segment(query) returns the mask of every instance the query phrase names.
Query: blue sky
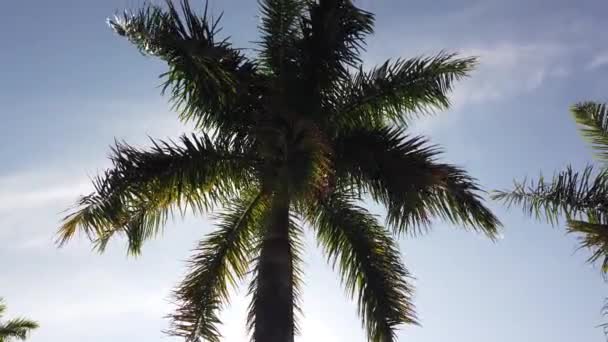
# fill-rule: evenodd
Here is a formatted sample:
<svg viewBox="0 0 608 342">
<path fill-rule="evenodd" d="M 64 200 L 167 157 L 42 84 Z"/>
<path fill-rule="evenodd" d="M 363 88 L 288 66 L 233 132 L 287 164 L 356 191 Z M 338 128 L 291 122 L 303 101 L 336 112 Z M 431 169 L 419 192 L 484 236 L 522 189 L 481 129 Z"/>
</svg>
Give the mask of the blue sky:
<svg viewBox="0 0 608 342">
<path fill-rule="evenodd" d="M 2 119 L 0 127 L 0 241 L 0 295 L 8 299 L 9 314 L 25 314 L 40 321 L 42 327 L 32 335 L 31 342 L 172 340 L 161 333 L 168 323 L 163 317 L 170 312 L 169 293 L 184 273 L 184 262 L 195 242 L 212 229 L 212 222 L 204 217 L 190 217 L 167 225 L 163 238 L 148 243 L 140 258 L 127 258 L 122 241 L 116 241 L 103 256 L 93 253 L 83 238 L 59 250 L 51 243 L 63 211 L 90 189 L 89 178 L 108 166 L 108 148 L 115 138 L 144 144 L 148 135 L 165 139 L 191 130 L 180 123 L 159 91 L 157 75 L 165 69 L 160 62 L 141 56 L 130 44 L 112 34 L 103 21 L 116 10 L 141 4 L 132 0 L 7 1 L 0 16 L 0 40 L 4 43 L 0 58 L 0 115 Z M 480 66 L 471 78 L 460 83 L 453 95 L 453 109 L 416 122 L 412 129 L 446 148 L 443 159 L 465 167 L 489 189 L 509 187 L 512 179 L 552 172 L 570 163 L 580 168 L 592 159 L 589 151 L 578 136 L 567 109 L 571 103 L 586 99 L 606 100 L 608 85 L 607 3 L 602 0 L 421 1 L 363 0 L 358 4 L 377 14 L 376 34 L 370 38 L 365 60 L 368 67 L 392 57 L 411 57 L 445 50 L 480 56 Z M 601 322 L 599 311 L 607 291 L 597 268 L 586 264 L 587 252 L 575 252 L 576 240 L 561 230 L 529 220 L 516 209 L 507 211 L 492 203 L 504 224 L 504 237 L 497 244 L 439 221 L 427 236 L 400 239 L 404 259 L 416 279 L 416 303 L 423 327 L 404 327 L 399 334 L 400 340 L 421 342 L 520 341 L 599 341 L 604 337 L 596 325 Z M 335 274 L 327 267 L 313 242 L 308 240 L 305 273 L 303 333 L 297 341 L 365 341 L 353 304 L 345 297 Z M 255 1 L 210 1 L 215 14 L 224 9 L 224 34 L 232 36 L 235 45 L 251 47 L 256 38 L 257 10 Z M 226 341 L 244 341 L 245 292 L 240 290 L 224 316 Z"/>
</svg>

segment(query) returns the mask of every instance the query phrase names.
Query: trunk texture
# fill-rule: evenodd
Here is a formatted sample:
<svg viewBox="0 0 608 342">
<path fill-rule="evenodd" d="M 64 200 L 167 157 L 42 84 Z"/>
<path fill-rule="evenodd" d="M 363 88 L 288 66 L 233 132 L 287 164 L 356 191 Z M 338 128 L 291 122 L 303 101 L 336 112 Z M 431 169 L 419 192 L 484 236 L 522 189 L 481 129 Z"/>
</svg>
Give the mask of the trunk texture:
<svg viewBox="0 0 608 342">
<path fill-rule="evenodd" d="M 255 342 L 294 342 L 294 320 L 293 265 L 293 258 L 289 235 L 289 198 L 286 191 L 275 195 L 272 205 L 272 213 L 269 219 L 260 255 L 258 269 L 258 300 L 255 308 L 256 314 L 255 328 L 253 336 Z"/>
</svg>

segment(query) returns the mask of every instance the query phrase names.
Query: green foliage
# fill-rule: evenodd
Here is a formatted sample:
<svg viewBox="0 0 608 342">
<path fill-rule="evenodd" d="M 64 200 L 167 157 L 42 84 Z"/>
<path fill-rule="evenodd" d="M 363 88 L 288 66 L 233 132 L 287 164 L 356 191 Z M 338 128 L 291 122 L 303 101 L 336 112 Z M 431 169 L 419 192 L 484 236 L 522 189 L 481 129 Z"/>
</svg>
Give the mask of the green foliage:
<svg viewBox="0 0 608 342">
<path fill-rule="evenodd" d="M 211 342 L 220 341 L 219 322 L 218 312 L 229 299 L 229 286 L 236 287 L 238 283 L 247 273 L 254 249 L 252 245 L 259 225 L 263 218 L 268 206 L 266 195 L 261 193 L 243 194 L 243 196 L 229 205 L 217 218 L 219 222 L 215 231 L 199 244 L 189 262 L 190 269 L 185 279 L 177 289 L 175 295 L 178 302 L 178 311 L 171 316 L 173 324 L 170 331 L 172 335 L 185 337 L 189 341 L 196 341 L 198 336 L 203 336 Z"/>
<path fill-rule="evenodd" d="M 301 277 L 301 224 L 313 225 L 320 244 L 339 273 L 350 296 L 357 298 L 358 310 L 371 341 L 394 341 L 398 326 L 415 322 L 409 276 L 391 236 L 368 212 L 354 204 L 353 199 L 368 195 L 388 209 L 388 223 L 396 233 L 410 233 L 429 226 L 434 216 L 495 237 L 500 223 L 482 203 L 482 192 L 476 181 L 460 168 L 438 162 L 439 150 L 422 138 L 406 136 L 405 129 L 412 116 L 448 107 L 453 84 L 471 71 L 476 59 L 447 54 L 388 62 L 370 70 L 361 65 L 366 36 L 373 32 L 374 15 L 354 6 L 350 0 L 261 0 L 260 37 L 258 54 L 235 49 L 227 39 L 219 38 L 219 19 L 209 17 L 206 7 L 200 16 L 183 0 L 179 7 L 167 0 L 165 6 L 146 4 L 139 10 L 118 15 L 109 22 L 115 32 L 131 41 L 143 54 L 160 58 L 168 65 L 163 91 L 167 91 L 182 121 L 194 122 L 198 130 L 193 137 L 182 137 L 180 143 L 152 141 L 152 149 L 141 149 L 119 142 L 112 151 L 113 166 L 94 182 L 95 192 L 81 199 L 60 227 L 58 243 L 63 244 L 82 230 L 101 252 L 116 233 L 127 237 L 129 253 L 139 254 L 144 241 L 158 235 L 170 218 L 191 211 L 198 215 L 222 207 L 217 230 L 199 243 L 189 264 L 189 273 L 175 291 L 177 310 L 171 317 L 171 333 L 191 341 L 220 341 L 219 312 L 229 300 L 229 289 L 237 285 L 248 271 L 252 271 L 251 302 L 248 323 L 254 341 L 269 342 L 291 340 L 297 331 L 297 314 Z"/>
<path fill-rule="evenodd" d="M 217 39 L 219 19 L 214 20 L 208 17 L 206 7 L 202 16 L 198 16 L 191 8 L 189 2 L 185 0 L 181 1 L 182 16 L 177 10 L 172 1 L 166 0 L 167 10 L 157 5 L 147 4 L 140 10 L 133 12 L 127 12 L 112 19 L 109 23 L 116 33 L 129 39 L 144 54 L 161 57 L 167 64 L 170 70 L 162 75 L 165 80 L 163 91 L 170 89 L 171 100 L 180 114 L 180 118 L 185 121 L 191 121 L 201 128 L 213 128 L 227 130 L 234 129 L 235 123 L 227 120 L 229 116 L 243 115 L 247 108 L 240 103 L 235 105 L 234 100 L 239 96 L 249 93 L 246 83 L 254 74 L 255 66 L 249 61 L 225 39 Z"/>
<path fill-rule="evenodd" d="M 106 172 L 94 182 L 96 192 L 80 199 L 77 210 L 66 217 L 59 233 L 59 243 L 63 244 L 73 236 L 79 227 L 96 243 L 96 247 L 102 252 L 110 238 L 117 233 L 123 233 L 127 235 L 129 243 L 129 252 L 135 254 L 140 252 L 142 242 L 157 235 L 169 217 L 173 217 L 175 208 L 183 215 L 187 209 L 200 213 L 206 212 L 235 194 L 238 189 L 249 183 L 254 164 L 253 160 L 245 155 L 234 146 L 214 145 L 208 136 L 202 134 L 201 138 L 182 136 L 180 145 L 168 142 L 152 141 L 154 146 L 149 152 L 124 144 L 117 144 L 113 151 L 112 160 L 114 167 Z"/>
<path fill-rule="evenodd" d="M 608 162 L 608 110 L 606 104 L 602 104 L 593 102 L 582 102 L 572 106 L 571 111 L 576 121 L 579 125 L 581 133 L 590 143 L 592 147 L 597 153 L 598 158 L 603 162 Z"/>
<path fill-rule="evenodd" d="M 369 341 L 380 342 L 396 340 L 395 327 L 404 323 L 417 323 L 412 302 L 413 287 L 408 284 L 409 273 L 402 264 L 397 246 L 387 231 L 377 223 L 376 219 L 364 209 L 355 205 L 348 196 L 337 193 L 320 203 L 312 204 L 308 214 L 310 220 L 315 228 L 317 238 L 329 261 L 339 273 L 348 294 L 357 300 L 359 314 L 367 331 Z"/>
<path fill-rule="evenodd" d="M 554 225 L 559 223 L 560 218 L 565 217 L 568 233 L 579 235 L 580 247 L 589 249 L 592 254 L 588 261 L 593 262 L 603 258 L 601 270 L 604 274 L 608 274 L 608 169 L 588 166 L 580 172 L 573 170 L 569 165 L 565 170 L 557 173 L 548 181 L 541 175 L 537 181 L 531 181 L 515 182 L 513 190 L 494 191 L 492 198 L 503 202 L 509 207 L 514 205 L 521 206 L 526 213 L 538 219 L 547 221 Z M 601 161 L 605 162 L 608 149 L 608 129 L 606 105 L 590 102 L 584 102 L 572 106 L 571 110 L 583 136 L 590 141 L 592 147 L 597 153 Z"/>
<path fill-rule="evenodd" d="M 549 182 L 542 175 L 538 181 L 531 181 L 515 182 L 514 189 L 507 191 L 497 191 L 493 194 L 493 198 L 503 202 L 509 206 L 517 205 L 522 207 L 529 215 L 534 216 L 538 219 L 544 219 L 553 224 L 557 223 L 560 217 L 564 215 L 568 218 L 577 218 L 603 211 L 608 203 L 608 173 L 603 170 L 595 173 L 592 166 L 588 166 L 581 172 L 574 171 L 571 167 L 554 175 Z"/>
<path fill-rule="evenodd" d="M 260 3 L 262 15 L 260 29 L 262 36 L 260 57 L 263 61 L 266 68 L 277 76 L 283 78 L 287 77 L 294 72 L 297 67 L 296 62 L 298 53 L 296 45 L 298 40 L 301 39 L 301 32 L 297 24 L 302 14 L 303 6 L 302 1 L 294 0 L 263 0 L 258 3 Z"/>
<path fill-rule="evenodd" d="M 0 342 L 9 342 L 15 340 L 26 340 L 30 332 L 35 329 L 39 327 L 38 323 L 34 321 L 28 319 L 22 318 L 15 318 L 6 321 L 0 322 Z M 0 317 L 1 319 L 6 309 L 6 307 L 3 298 L 0 297 Z"/>
<path fill-rule="evenodd" d="M 548 181 L 541 175 L 537 181 L 531 181 L 515 182 L 513 190 L 495 191 L 492 195 L 493 199 L 501 201 L 509 207 L 514 205 L 521 206 L 525 213 L 540 220 L 544 220 L 554 225 L 558 224 L 561 218 L 565 217 L 567 233 L 577 235 L 579 242 L 579 247 L 589 250 L 591 255 L 588 259 L 588 263 L 594 263 L 601 259 L 601 270 L 604 276 L 608 275 L 608 170 L 603 164 L 601 168 L 587 166 L 580 172 L 575 171 L 569 166 L 563 171 L 558 172 Z M 591 102 L 584 102 L 573 105 L 570 109 L 582 136 L 589 141 L 599 160 L 605 164 L 608 159 L 608 112 L 606 104 Z M 608 324 L 602 324 L 605 333 L 608 337 Z M 608 314 L 608 304 L 602 310 L 603 314 Z"/>
<path fill-rule="evenodd" d="M 455 224 L 481 231 L 494 240 L 497 236 L 498 220 L 483 204 L 481 199 L 477 193 L 480 189 L 476 182 L 461 169 L 451 165 L 436 162 L 440 150 L 436 147 L 428 144 L 423 137 L 407 137 L 401 129 L 385 128 L 376 129 L 363 129 L 355 130 L 338 137 L 336 141 L 336 156 L 340 162 L 337 166 L 341 183 L 353 184 L 359 194 L 369 193 L 375 201 L 382 203 L 387 209 L 387 222 L 397 232 L 415 233 L 429 226 L 433 217 L 440 217 Z"/>
<path fill-rule="evenodd" d="M 561 217 L 565 217 L 568 232 L 579 236 L 580 247 L 589 249 L 592 254 L 588 261 L 593 262 L 603 258 L 601 271 L 608 274 L 608 170 L 600 170 L 596 172 L 592 166 L 588 166 L 581 172 L 576 172 L 570 167 L 556 174 L 548 181 L 541 176 L 538 181 L 524 181 L 520 183 L 516 182 L 513 190 L 503 191 L 497 191 L 491 196 L 496 200 L 502 201 L 509 207 L 514 205 L 521 206 L 527 214 L 541 220 L 545 220 L 553 225 L 558 224 Z"/>
<path fill-rule="evenodd" d="M 476 64 L 476 58 L 457 58 L 455 54 L 441 53 L 432 57 L 420 57 L 392 62 L 388 61 L 368 72 L 359 67 L 359 72 L 345 79 L 332 95 L 332 100 L 335 104 L 337 114 L 335 119 L 340 126 L 352 127 L 373 126 L 392 124 L 403 127 L 407 126 L 410 114 L 418 115 L 448 108 L 450 103 L 448 96 L 452 89 L 455 82 L 467 76 Z"/>
<path fill-rule="evenodd" d="M 602 258 L 602 270 L 604 273 L 608 273 L 608 224 L 606 218 L 603 217 L 598 220 L 598 218 L 591 217 L 589 221 L 598 222 L 605 222 L 603 223 L 596 223 L 573 220 L 568 220 L 567 224 L 569 233 L 574 233 L 579 235 L 580 247 L 589 249 L 592 253 L 588 260 L 588 262 L 592 263 Z"/>
<path fill-rule="evenodd" d="M 305 15 L 302 19 L 302 30 L 303 38 L 301 43 L 302 67 L 305 72 L 304 76 L 308 81 L 311 88 L 317 90 L 324 90 L 330 88 L 335 82 L 349 78 L 348 68 L 358 68 L 361 63 L 360 53 L 363 49 L 365 43 L 364 38 L 373 32 L 374 16 L 370 13 L 360 9 L 353 5 L 351 1 L 343 0 L 323 0 L 316 2 L 310 2 Z"/>
</svg>

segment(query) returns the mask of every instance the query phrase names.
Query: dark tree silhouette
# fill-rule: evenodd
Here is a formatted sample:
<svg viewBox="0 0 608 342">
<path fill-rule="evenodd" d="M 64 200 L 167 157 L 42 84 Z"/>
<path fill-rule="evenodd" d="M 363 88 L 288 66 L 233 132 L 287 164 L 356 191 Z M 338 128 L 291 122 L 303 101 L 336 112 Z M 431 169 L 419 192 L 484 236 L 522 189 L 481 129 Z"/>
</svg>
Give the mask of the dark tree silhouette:
<svg viewBox="0 0 608 342">
<path fill-rule="evenodd" d="M 185 337 L 189 341 L 220 341 L 218 310 L 228 301 L 229 291 L 252 269 L 251 301 L 248 323 L 254 342 L 286 342 L 294 339 L 300 278 L 300 242 L 303 223 L 311 227 L 331 265 L 338 271 L 349 294 L 357 300 L 359 313 L 370 341 L 394 341 L 397 326 L 416 322 L 408 275 L 390 231 L 358 203 L 366 195 L 386 207 L 389 228 L 398 235 L 426 227 L 435 216 L 495 238 L 499 222 L 482 203 L 479 186 L 463 169 L 437 161 L 438 149 L 423 138 L 405 135 L 407 125 L 414 116 L 449 107 L 448 95 L 455 81 L 467 76 L 476 60 L 443 53 L 434 56 L 390 61 L 370 70 L 363 69 L 360 56 L 366 36 L 372 33 L 374 17 L 346 0 L 297 1 L 293 0 L 261 0 L 260 47 L 255 57 L 233 47 L 228 40 L 218 37 L 219 25 L 206 14 L 197 15 L 185 0 L 179 9 L 168 0 L 165 7 L 147 5 L 142 9 L 116 17 L 109 24 L 120 35 L 126 37 L 145 54 L 157 57 L 168 63 L 164 86 L 183 121 L 194 123 L 198 131 L 194 136 L 182 136 L 179 143 L 155 141 L 148 151 L 119 143 L 113 150 L 113 167 L 95 181 L 95 193 L 82 198 L 60 228 L 60 243 L 65 243 L 79 230 L 84 231 L 101 251 L 115 233 L 127 236 L 130 253 L 139 253 L 143 241 L 156 236 L 172 214 L 200 213 L 219 208 L 217 229 L 199 243 L 190 262 L 190 272 L 175 292 L 178 308 L 172 316 L 171 334 Z"/>
</svg>

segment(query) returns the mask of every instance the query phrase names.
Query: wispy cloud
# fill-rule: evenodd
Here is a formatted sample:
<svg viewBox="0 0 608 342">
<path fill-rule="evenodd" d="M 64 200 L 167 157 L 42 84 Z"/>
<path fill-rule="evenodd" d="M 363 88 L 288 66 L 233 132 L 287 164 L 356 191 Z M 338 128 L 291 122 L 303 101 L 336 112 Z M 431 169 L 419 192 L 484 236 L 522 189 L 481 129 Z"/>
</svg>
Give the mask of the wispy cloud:
<svg viewBox="0 0 608 342">
<path fill-rule="evenodd" d="M 479 64 L 470 77 L 456 84 L 451 98 L 452 104 L 450 111 L 454 113 L 469 111 L 470 106 L 481 106 L 500 101 L 506 101 L 516 96 L 536 91 L 548 80 L 567 77 L 571 74 L 569 51 L 565 45 L 548 43 L 542 44 L 504 42 L 493 45 L 473 45 L 467 48 L 460 49 L 460 56 L 475 56 L 479 58 Z M 435 129 L 439 127 L 447 127 L 460 119 L 461 115 L 449 115 L 438 118 L 431 117 L 423 118 L 417 121 L 415 127 L 423 132 Z M 469 154 L 473 159 L 475 154 Z"/>
<path fill-rule="evenodd" d="M 21 304 L 27 308 L 30 315 L 45 323 L 43 327 L 51 327 L 76 328 L 80 326 L 84 329 L 89 329 L 88 324 L 74 324 L 75 321 L 83 322 L 88 320 L 109 322 L 125 315 L 134 315 L 156 319 L 162 317 L 170 311 L 172 306 L 169 300 L 170 288 L 163 288 L 151 289 L 145 287 L 141 288 L 137 283 L 124 283 L 116 279 L 120 274 L 115 272 L 101 271 L 80 271 L 67 276 L 64 283 L 55 281 L 51 282 L 43 291 L 32 296 L 29 300 Z M 64 290 L 68 287 L 73 295 L 61 298 L 48 295 Z M 29 290 L 31 286 L 25 286 L 24 290 Z"/>
<path fill-rule="evenodd" d="M 479 57 L 480 61 L 478 69 L 472 74 L 472 78 L 457 86 L 454 96 L 454 103 L 455 109 L 459 109 L 468 104 L 476 104 L 505 99 L 519 94 L 536 90 L 549 78 L 567 77 L 570 73 L 567 63 L 568 51 L 565 46 L 557 44 L 518 44 L 506 42 L 492 46 L 479 46 L 461 50 L 464 55 L 474 55 Z"/>
<path fill-rule="evenodd" d="M 594 56 L 587 66 L 587 69 L 590 70 L 606 66 L 608 65 L 608 50 L 599 53 Z"/>
<path fill-rule="evenodd" d="M 0 177 L 0 212 L 7 211 L 36 208 L 49 205 L 60 204 L 69 200 L 73 200 L 78 196 L 86 193 L 91 190 L 91 183 L 85 178 L 73 178 L 48 175 L 48 174 L 26 172 L 22 174 L 13 174 Z"/>
<path fill-rule="evenodd" d="M 74 177 L 68 174 L 62 175 L 49 169 L 47 173 L 31 172 L 26 171 L 0 177 L 0 238 L 7 242 L 6 249 L 11 251 L 40 250 L 48 246 L 54 246 L 53 242 L 55 238 L 54 233 L 63 211 L 71 206 L 79 196 L 90 192 L 92 187 L 90 181 L 82 177 Z"/>
<path fill-rule="evenodd" d="M 0 194 L 0 211 L 34 208 L 59 202 L 63 202 L 68 199 L 74 199 L 78 196 L 86 193 L 90 188 L 90 184 L 87 182 L 76 182 L 78 183 L 54 186 L 32 190 L 4 192 Z"/>
</svg>

